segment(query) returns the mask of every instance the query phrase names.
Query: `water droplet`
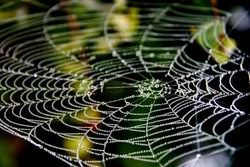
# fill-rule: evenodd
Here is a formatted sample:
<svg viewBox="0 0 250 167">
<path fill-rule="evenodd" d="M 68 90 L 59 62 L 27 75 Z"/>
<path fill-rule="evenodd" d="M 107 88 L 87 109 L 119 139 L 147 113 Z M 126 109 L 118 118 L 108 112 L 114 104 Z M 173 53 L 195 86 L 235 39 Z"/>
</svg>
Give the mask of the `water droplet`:
<svg viewBox="0 0 250 167">
<path fill-rule="evenodd" d="M 196 154 L 196 158 L 200 158 L 201 156 L 201 154 Z"/>
<path fill-rule="evenodd" d="M 43 146 L 42 145 L 38 145 L 39 148 L 42 149 L 43 149 Z"/>
<path fill-rule="evenodd" d="M 152 58 L 156 57 L 155 56 L 155 54 L 154 53 L 150 53 L 149 57 L 150 56 Z"/>
<path fill-rule="evenodd" d="M 113 51 L 112 54 L 113 57 L 117 57 L 118 55 L 116 51 Z"/>
<path fill-rule="evenodd" d="M 140 56 L 141 54 L 141 52 L 140 51 L 136 51 L 136 56 Z"/>
</svg>

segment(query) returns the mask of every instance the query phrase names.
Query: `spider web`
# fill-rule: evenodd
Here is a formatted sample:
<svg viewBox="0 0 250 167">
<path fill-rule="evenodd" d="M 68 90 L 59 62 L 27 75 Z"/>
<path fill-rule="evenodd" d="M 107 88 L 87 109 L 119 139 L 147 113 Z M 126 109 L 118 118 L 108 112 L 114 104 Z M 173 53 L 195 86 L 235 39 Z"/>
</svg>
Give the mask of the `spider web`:
<svg viewBox="0 0 250 167">
<path fill-rule="evenodd" d="M 142 3 L 129 1 L 124 5 L 122 0 L 114 4 L 89 3 L 80 1 L 68 1 L 56 5 L 43 12 L 12 19 L 4 20 L 0 23 L 1 54 L 0 61 L 1 67 L 0 92 L 1 98 L 0 127 L 4 130 L 28 141 L 72 166 L 109 166 L 113 165 L 128 166 L 132 164 L 136 166 L 187 166 L 191 167 L 206 166 L 230 166 L 235 155 L 240 150 L 248 148 L 250 139 L 244 134 L 249 126 L 249 111 L 246 104 L 249 99 L 249 57 L 236 48 L 230 54 L 223 52 L 229 50 L 224 41 L 230 41 L 225 29 L 225 25 L 230 17 L 230 13 L 215 9 L 192 6 L 174 3 Z M 215 11 L 219 13 L 216 19 L 214 15 Z M 220 39 L 221 32 L 224 36 Z"/>
</svg>

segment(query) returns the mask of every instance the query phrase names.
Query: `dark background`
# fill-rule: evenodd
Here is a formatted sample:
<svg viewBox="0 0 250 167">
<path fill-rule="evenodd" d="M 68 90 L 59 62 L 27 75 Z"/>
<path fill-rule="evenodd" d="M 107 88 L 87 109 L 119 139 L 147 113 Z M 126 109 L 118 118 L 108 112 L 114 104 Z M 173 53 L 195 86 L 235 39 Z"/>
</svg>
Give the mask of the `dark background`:
<svg viewBox="0 0 250 167">
<path fill-rule="evenodd" d="M 43 166 L 50 167 L 55 166 L 64 167 L 69 166 L 42 150 L 36 147 L 24 140 L 10 134 L 0 129 L 0 167 L 45 167 Z M 233 30 L 229 35 L 236 40 L 239 48 L 244 52 L 248 54 L 250 53 L 249 43 L 245 41 L 247 41 L 250 36 L 250 31 L 249 29 L 242 31 Z M 250 7 L 249 2 L 245 0 L 236 0 L 238 1 L 232 0 L 222 0 L 217 2 L 217 7 L 224 10 L 229 11 L 233 11 L 237 6 L 241 7 L 247 11 L 249 11 Z M 209 0 L 198 1 L 200 0 L 192 0 L 191 3 L 198 5 L 207 6 L 211 4 Z M 27 3 L 26 6 L 30 9 L 31 13 L 40 8 L 37 8 L 33 5 Z M 57 0 L 52 0 L 48 2 L 42 2 L 48 5 L 52 6 L 61 1 Z M 236 155 L 236 161 L 235 159 L 236 164 L 243 163 L 244 165 L 244 161 L 238 161 L 237 156 L 242 160 L 242 155 L 246 155 L 243 150 L 243 154 Z M 7 0 L 0 0 L 0 6 L 7 2 Z M 231 30 L 233 25 L 228 25 L 227 30 Z M 188 2 L 183 0 L 179 0 L 182 2 Z M 243 158 L 247 161 L 247 157 Z M 248 12 L 247 17 L 250 17 Z M 244 151 L 248 152 L 247 150 Z M 168 1 L 163 1 L 166 2 Z"/>
</svg>

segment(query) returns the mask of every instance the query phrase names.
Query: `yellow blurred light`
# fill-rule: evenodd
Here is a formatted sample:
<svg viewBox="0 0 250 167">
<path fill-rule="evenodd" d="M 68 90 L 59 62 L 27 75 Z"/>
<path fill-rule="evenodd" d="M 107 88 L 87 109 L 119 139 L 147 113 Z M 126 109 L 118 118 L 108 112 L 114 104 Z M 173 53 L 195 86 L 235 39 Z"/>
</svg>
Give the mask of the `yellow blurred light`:
<svg viewBox="0 0 250 167">
<path fill-rule="evenodd" d="M 114 2 L 116 5 L 118 10 L 125 10 L 127 6 L 127 0 L 114 0 Z"/>
<path fill-rule="evenodd" d="M 120 38 L 124 39 L 132 37 L 134 31 L 135 32 L 136 32 L 139 24 L 139 20 L 138 15 L 139 9 L 137 8 L 129 8 L 128 10 L 128 14 L 122 14 L 118 13 L 114 15 L 112 15 L 111 19 L 111 23 L 114 27 L 116 31 L 117 31 Z"/>
<path fill-rule="evenodd" d="M 231 55 L 235 50 L 237 48 L 237 44 L 235 40 L 232 38 L 228 37 L 228 36 L 225 31 L 225 22 L 221 21 L 216 20 L 216 21 L 203 24 L 200 28 L 195 29 L 197 28 L 191 27 L 190 30 L 191 34 L 194 36 L 198 35 L 196 39 L 197 43 L 202 46 L 208 49 L 212 59 L 214 59 L 217 63 L 222 64 L 226 64 L 230 59 Z"/>
<path fill-rule="evenodd" d="M 93 143 L 92 143 L 86 138 L 81 139 L 83 140 L 79 139 L 64 139 L 63 142 L 63 147 L 70 150 L 74 150 L 74 152 L 68 151 L 67 153 L 72 156 L 76 156 L 77 149 L 78 150 L 79 150 L 78 152 L 79 158 L 85 158 L 89 156 L 89 152 L 88 154 L 87 150 L 92 148 L 93 147 Z M 79 146 L 82 147 L 78 149 Z"/>
<path fill-rule="evenodd" d="M 211 56 L 216 62 L 220 64 L 224 64 L 227 63 L 230 58 L 230 55 L 219 51 L 220 50 L 211 50 L 210 52 Z"/>
<path fill-rule="evenodd" d="M 104 38 L 99 38 L 96 42 L 95 47 L 96 45 L 95 49 L 96 47 L 96 51 L 106 51 L 109 47 L 109 42 Z M 113 43 L 113 47 L 115 45 L 117 45 Z"/>
<path fill-rule="evenodd" d="M 89 82 L 85 81 L 86 82 L 79 81 L 77 82 L 75 82 L 71 85 L 73 89 L 74 89 L 77 94 L 81 94 L 85 93 L 86 89 L 88 88 Z"/>
<path fill-rule="evenodd" d="M 80 62 L 72 61 L 68 60 L 70 61 L 63 63 L 65 64 L 60 64 L 62 65 L 58 66 L 58 70 L 59 70 L 66 73 L 76 73 L 74 72 L 81 70 L 79 69 L 83 69 L 85 68 L 84 64 L 83 64 L 79 61 Z"/>
<path fill-rule="evenodd" d="M 84 46 L 82 41 L 79 39 L 78 38 L 80 37 L 73 37 L 72 35 L 71 40 L 72 41 L 67 42 L 69 43 L 59 45 L 58 48 L 62 51 L 66 52 L 70 51 L 75 50 Z"/>
<path fill-rule="evenodd" d="M 15 13 L 11 12 L 8 12 L 0 11 L 0 19 L 3 19 L 15 17 Z"/>
</svg>

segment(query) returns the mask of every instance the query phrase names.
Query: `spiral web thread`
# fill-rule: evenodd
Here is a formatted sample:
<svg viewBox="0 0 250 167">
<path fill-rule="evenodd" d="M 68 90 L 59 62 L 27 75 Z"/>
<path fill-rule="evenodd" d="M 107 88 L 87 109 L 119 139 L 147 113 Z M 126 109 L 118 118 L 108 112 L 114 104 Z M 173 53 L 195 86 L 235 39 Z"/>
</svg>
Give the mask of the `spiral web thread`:
<svg viewBox="0 0 250 167">
<path fill-rule="evenodd" d="M 0 62 L 1 66 L 0 89 L 0 126 L 3 130 L 23 138 L 72 166 L 111 166 L 115 164 L 130 162 L 140 165 L 149 166 L 208 166 L 209 162 L 215 166 L 227 166 L 231 164 L 231 159 L 237 151 L 249 147 L 249 142 L 242 132 L 249 126 L 249 118 L 246 103 L 249 99 L 249 58 L 236 47 L 230 55 L 222 52 L 228 49 L 223 41 L 228 39 L 224 25 L 230 17 L 229 13 L 219 11 L 219 19 L 214 17 L 212 9 L 178 4 L 142 3 L 130 1 L 126 4 L 90 4 L 74 1 L 69 1 L 58 4 L 42 12 L 15 19 L 3 20 L 0 24 L 1 53 Z M 223 33 L 223 40 L 218 34 Z M 216 46 L 210 41 L 215 40 Z M 238 135 L 237 139 L 232 136 Z"/>
</svg>

